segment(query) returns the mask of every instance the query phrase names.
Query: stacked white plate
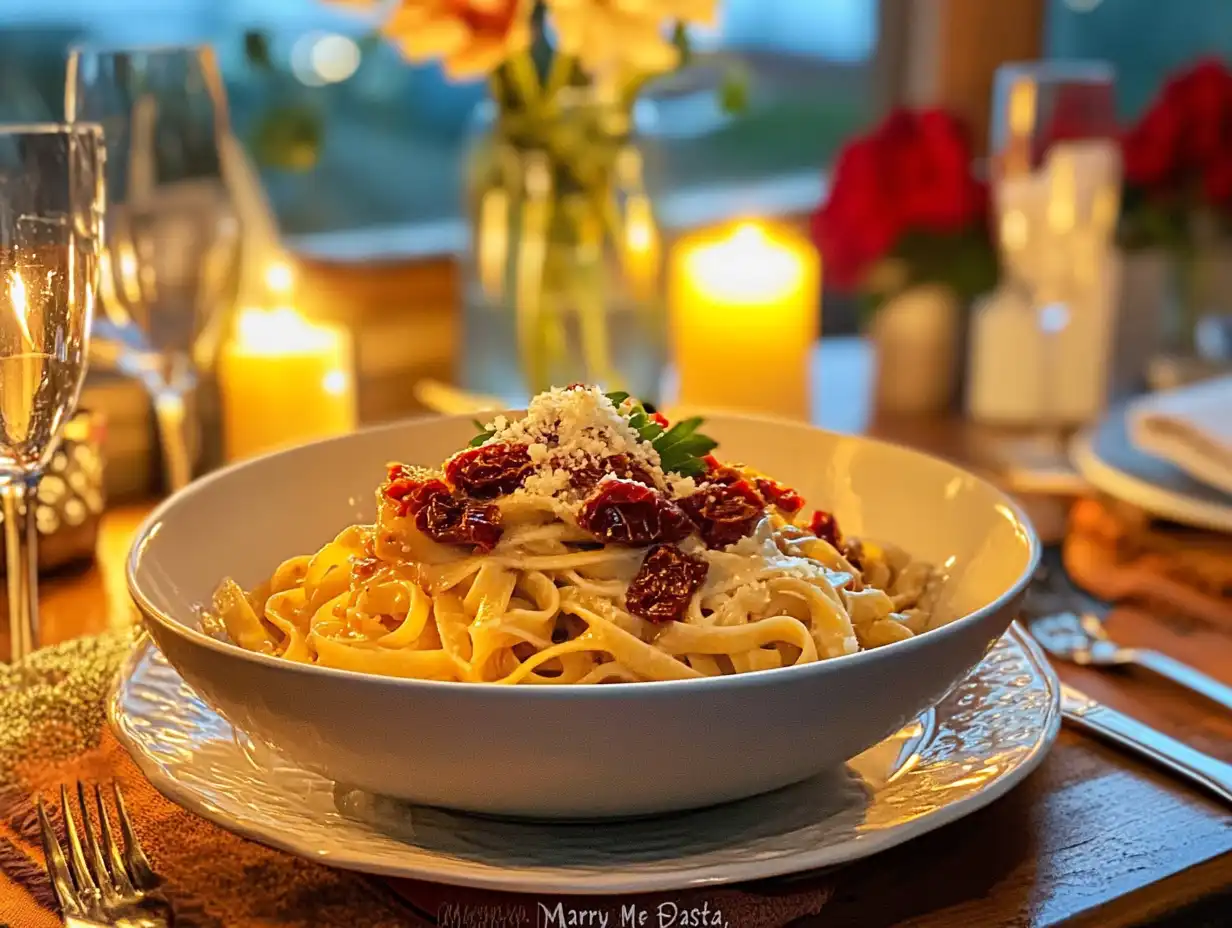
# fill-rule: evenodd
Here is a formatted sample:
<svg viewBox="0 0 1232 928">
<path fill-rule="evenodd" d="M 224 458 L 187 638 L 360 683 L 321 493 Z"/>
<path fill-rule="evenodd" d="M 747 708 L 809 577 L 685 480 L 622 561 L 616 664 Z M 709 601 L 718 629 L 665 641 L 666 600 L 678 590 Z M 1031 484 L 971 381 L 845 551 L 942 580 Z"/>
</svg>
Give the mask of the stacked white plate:
<svg viewBox="0 0 1232 928">
<path fill-rule="evenodd" d="M 1077 435 L 1071 449 L 1073 464 L 1092 486 L 1112 497 L 1139 507 L 1156 517 L 1214 531 L 1232 533 L 1232 496 L 1192 476 L 1174 463 L 1146 452 L 1136 445 L 1131 436 L 1131 406 L 1123 405 L 1112 410 L 1095 428 Z"/>
</svg>

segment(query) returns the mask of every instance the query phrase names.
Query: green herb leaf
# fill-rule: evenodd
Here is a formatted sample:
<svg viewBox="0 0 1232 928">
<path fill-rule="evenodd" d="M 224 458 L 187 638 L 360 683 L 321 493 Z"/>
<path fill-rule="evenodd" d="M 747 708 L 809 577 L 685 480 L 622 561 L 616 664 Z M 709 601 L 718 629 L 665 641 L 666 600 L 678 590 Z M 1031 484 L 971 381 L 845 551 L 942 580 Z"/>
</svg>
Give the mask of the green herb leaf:
<svg viewBox="0 0 1232 928">
<path fill-rule="evenodd" d="M 680 463 L 674 468 L 675 472 L 687 477 L 696 477 L 704 475 L 707 469 L 703 461 L 695 458 Z"/>
<path fill-rule="evenodd" d="M 630 394 L 626 392 L 616 391 L 604 395 L 618 408 L 619 408 L 622 403 L 629 398 Z"/>
<path fill-rule="evenodd" d="M 479 419 L 472 420 L 475 427 L 480 430 L 478 435 L 471 439 L 467 446 L 472 448 L 480 446 L 495 436 L 495 430 L 486 426 Z"/>
<path fill-rule="evenodd" d="M 660 441 L 656 442 L 656 448 L 662 453 L 666 450 L 687 439 L 694 434 L 703 422 L 702 417 L 694 417 L 674 423 Z"/>
<path fill-rule="evenodd" d="M 664 471 L 677 473 L 687 476 L 699 476 L 705 473 L 707 468 L 702 458 L 718 446 L 716 441 L 698 431 L 704 420 L 700 417 L 694 417 L 679 421 L 666 430 L 650 418 L 641 403 L 635 400 L 625 412 L 628 422 L 642 440 L 651 444 L 659 454 L 661 466 Z M 625 392 L 607 395 L 618 406 L 630 397 Z"/>
<path fill-rule="evenodd" d="M 665 471 L 685 472 L 684 468 L 691 468 L 694 463 L 704 471 L 704 463 L 701 459 L 717 447 L 717 443 L 705 435 L 693 435 L 660 452 L 661 465 Z"/>
</svg>

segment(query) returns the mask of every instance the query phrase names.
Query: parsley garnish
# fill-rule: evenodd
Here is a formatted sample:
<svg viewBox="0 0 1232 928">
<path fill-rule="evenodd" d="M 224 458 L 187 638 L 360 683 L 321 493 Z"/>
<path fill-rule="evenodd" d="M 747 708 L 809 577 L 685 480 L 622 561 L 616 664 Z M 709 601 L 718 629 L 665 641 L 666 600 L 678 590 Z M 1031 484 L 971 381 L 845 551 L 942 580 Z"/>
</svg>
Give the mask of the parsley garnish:
<svg viewBox="0 0 1232 928">
<path fill-rule="evenodd" d="M 706 473 L 707 467 L 703 458 L 718 446 L 716 441 L 697 431 L 704 420 L 700 417 L 692 417 L 675 423 L 665 430 L 650 418 L 642 404 L 635 399 L 623 411 L 632 428 L 659 453 L 661 466 L 663 472 L 674 472 L 686 476 L 700 476 Z M 606 395 L 618 409 L 630 398 L 628 393 L 617 392 Z"/>
<path fill-rule="evenodd" d="M 663 472 L 679 473 L 684 476 L 700 476 L 706 473 L 707 467 L 703 458 L 718 446 L 716 441 L 697 431 L 703 422 L 702 417 L 694 417 L 679 421 L 666 430 L 652 420 L 641 402 L 630 398 L 628 392 L 613 392 L 605 395 L 624 416 L 642 440 L 651 444 L 659 454 Z M 496 430 L 477 420 L 472 421 L 479 432 L 469 443 L 468 447 L 478 447 L 494 437 Z"/>
<path fill-rule="evenodd" d="M 480 421 L 476 419 L 472 421 L 475 427 L 479 429 L 479 433 L 468 443 L 468 447 L 473 448 L 480 446 L 495 436 L 496 429 L 486 426 Z"/>
</svg>

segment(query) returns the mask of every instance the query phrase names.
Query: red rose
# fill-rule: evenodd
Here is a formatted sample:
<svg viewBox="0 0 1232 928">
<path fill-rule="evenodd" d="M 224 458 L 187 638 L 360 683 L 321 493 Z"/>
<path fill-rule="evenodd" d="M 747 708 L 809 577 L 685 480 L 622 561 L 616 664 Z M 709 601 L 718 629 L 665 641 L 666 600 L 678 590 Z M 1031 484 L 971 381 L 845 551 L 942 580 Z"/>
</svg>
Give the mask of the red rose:
<svg viewBox="0 0 1232 928">
<path fill-rule="evenodd" d="M 911 166 L 901 174 L 902 184 L 897 186 L 906 199 L 905 227 L 951 232 L 964 229 L 983 218 L 987 193 L 971 174 L 972 152 L 966 133 L 959 123 L 945 113 L 933 110 L 920 114 L 914 127 L 916 134 L 914 149 L 910 138 L 905 138 L 898 157 L 906 158 Z"/>
<path fill-rule="evenodd" d="M 1232 120 L 1232 74 L 1222 62 L 1207 58 L 1168 83 L 1163 94 L 1163 105 L 1175 107 L 1185 128 L 1182 155 L 1188 168 L 1201 171 L 1220 156 L 1232 139 L 1232 135 L 1229 131 Z"/>
<path fill-rule="evenodd" d="M 1204 192 L 1209 203 L 1221 208 L 1232 209 L 1232 152 L 1228 152 L 1223 159 L 1208 168 L 1203 179 Z"/>
<path fill-rule="evenodd" d="M 856 287 L 871 265 L 888 254 L 904 234 L 912 230 L 957 232 L 983 221 L 987 199 L 986 189 L 971 175 L 972 154 L 967 136 L 959 121 L 939 110 L 920 111 L 895 110 L 870 134 L 847 145 L 836 162 L 829 197 L 813 218 L 814 238 L 825 260 L 827 279 L 840 288 Z"/>
<path fill-rule="evenodd" d="M 850 143 L 841 153 L 836 164 L 830 193 L 823 207 L 813 217 L 814 238 L 826 262 L 826 275 L 837 287 L 850 287 L 856 285 L 868 266 L 888 251 L 899 233 L 896 211 L 882 198 L 877 151 L 869 138 Z"/>
<path fill-rule="evenodd" d="M 1149 109 L 1137 125 L 1122 138 L 1122 154 L 1126 180 L 1132 185 L 1151 188 L 1169 184 L 1179 168 L 1179 149 L 1182 126 L 1174 108 L 1157 103 Z"/>
<path fill-rule="evenodd" d="M 1226 203 L 1227 170 L 1224 164 L 1232 155 L 1232 73 L 1224 63 L 1208 58 L 1170 79 L 1138 123 L 1125 134 L 1122 146 L 1125 176 L 1128 183 L 1150 194 L 1170 196 L 1196 191 L 1213 203 Z"/>
</svg>

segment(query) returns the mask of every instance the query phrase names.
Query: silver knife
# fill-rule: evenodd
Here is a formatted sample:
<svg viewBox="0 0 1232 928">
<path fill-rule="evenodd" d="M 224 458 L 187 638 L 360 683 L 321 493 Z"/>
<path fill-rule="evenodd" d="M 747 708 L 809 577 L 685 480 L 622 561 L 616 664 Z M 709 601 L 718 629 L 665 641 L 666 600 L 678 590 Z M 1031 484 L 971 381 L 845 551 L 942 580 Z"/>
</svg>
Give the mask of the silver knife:
<svg viewBox="0 0 1232 928">
<path fill-rule="evenodd" d="M 1129 750 L 1168 769 L 1232 806 L 1232 765 L 1197 750 L 1160 732 L 1146 724 L 1102 704 L 1067 684 L 1062 684 L 1062 712 L 1065 719 L 1072 724 Z"/>
</svg>

